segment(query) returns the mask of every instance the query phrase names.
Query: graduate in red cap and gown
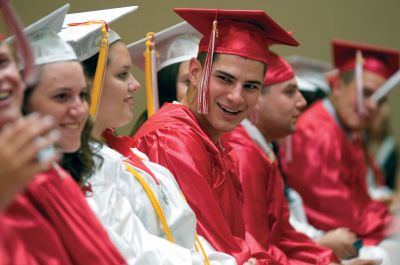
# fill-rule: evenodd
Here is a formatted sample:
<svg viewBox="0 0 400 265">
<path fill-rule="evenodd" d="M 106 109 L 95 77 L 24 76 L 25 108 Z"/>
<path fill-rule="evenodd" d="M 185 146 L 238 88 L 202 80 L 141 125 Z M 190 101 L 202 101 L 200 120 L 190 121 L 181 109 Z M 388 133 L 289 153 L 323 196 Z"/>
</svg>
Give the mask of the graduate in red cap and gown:
<svg viewBox="0 0 400 265">
<path fill-rule="evenodd" d="M 398 221 L 388 210 L 384 204 L 373 201 L 368 194 L 366 180 L 366 159 L 361 144 L 359 131 L 367 126 L 377 109 L 377 103 L 370 99 L 371 94 L 383 85 L 387 79 L 399 69 L 399 59 L 400 51 L 375 47 L 338 40 L 333 42 L 334 65 L 340 70 L 336 79 L 332 81 L 332 90 L 329 98 L 310 107 L 300 118 L 297 126 L 297 130 L 292 139 L 292 160 L 288 159 L 283 155 L 288 146 L 284 144 L 281 149 L 282 155 L 282 163 L 289 185 L 299 192 L 303 199 L 307 216 L 311 224 L 322 230 L 329 230 L 339 227 L 347 227 L 361 239 L 364 245 L 375 245 L 392 236 L 399 231 Z M 357 53 L 363 56 L 362 60 L 356 60 Z"/>
<path fill-rule="evenodd" d="M 212 246 L 220 251 L 233 255 L 238 263 L 242 264 L 252 258 L 257 258 L 257 264 L 276 264 L 266 250 L 245 229 L 242 214 L 242 194 L 238 174 L 237 161 L 231 150 L 221 138 L 222 134 L 233 130 L 249 114 L 256 102 L 262 86 L 266 68 L 269 41 L 290 45 L 299 45 L 292 37 L 262 11 L 195 9 L 174 9 L 177 13 L 204 35 L 199 45 L 199 59 L 191 59 L 189 69 L 190 86 L 187 93 L 181 103 L 166 104 L 142 126 L 135 136 L 135 147 L 148 155 L 150 160 L 167 167 L 176 178 L 189 204 L 195 213 L 198 220 L 198 232 L 207 239 Z"/>
</svg>

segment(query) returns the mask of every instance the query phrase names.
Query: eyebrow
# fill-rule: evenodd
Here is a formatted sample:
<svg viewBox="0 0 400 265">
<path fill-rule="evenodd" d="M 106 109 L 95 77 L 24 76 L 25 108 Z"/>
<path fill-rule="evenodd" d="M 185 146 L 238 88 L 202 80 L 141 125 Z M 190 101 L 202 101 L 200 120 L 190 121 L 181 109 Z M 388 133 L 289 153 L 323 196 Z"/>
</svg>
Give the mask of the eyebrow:
<svg viewBox="0 0 400 265">
<path fill-rule="evenodd" d="M 234 76 L 224 71 L 220 70 L 216 70 L 217 73 L 224 75 L 234 80 L 238 79 Z M 257 80 L 251 80 L 244 82 L 247 84 L 262 85 L 262 82 L 261 82 Z"/>
</svg>

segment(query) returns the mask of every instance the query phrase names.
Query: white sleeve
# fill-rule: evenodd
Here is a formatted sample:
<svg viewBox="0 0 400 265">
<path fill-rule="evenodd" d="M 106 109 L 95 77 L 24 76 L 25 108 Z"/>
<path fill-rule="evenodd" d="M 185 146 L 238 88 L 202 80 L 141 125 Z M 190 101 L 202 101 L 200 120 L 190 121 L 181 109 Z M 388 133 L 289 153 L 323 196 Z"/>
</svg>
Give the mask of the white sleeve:
<svg viewBox="0 0 400 265">
<path fill-rule="evenodd" d="M 190 251 L 164 239 L 153 235 L 148 232 L 134 212 L 131 203 L 119 192 L 115 181 L 109 181 L 105 178 L 95 178 L 91 180 L 93 192 L 93 196 L 87 198 L 88 203 L 105 228 L 110 238 L 115 245 L 128 262 L 128 264 L 192 264 L 192 259 Z M 116 173 L 116 167 L 112 172 Z"/>
<path fill-rule="evenodd" d="M 296 231 L 302 232 L 315 241 L 321 238 L 324 234 L 324 232 L 316 228 L 309 223 L 304 210 L 303 202 L 301 196 L 294 190 L 288 187 L 288 201 L 290 212 L 289 223 L 294 227 Z"/>
</svg>

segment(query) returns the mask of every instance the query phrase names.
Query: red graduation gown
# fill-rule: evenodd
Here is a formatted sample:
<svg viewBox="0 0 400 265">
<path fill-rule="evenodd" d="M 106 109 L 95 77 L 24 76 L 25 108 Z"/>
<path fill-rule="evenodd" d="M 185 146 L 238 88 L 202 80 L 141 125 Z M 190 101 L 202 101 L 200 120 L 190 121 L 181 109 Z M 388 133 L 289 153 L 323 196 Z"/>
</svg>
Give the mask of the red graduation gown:
<svg viewBox="0 0 400 265">
<path fill-rule="evenodd" d="M 338 261 L 331 250 L 317 245 L 305 235 L 296 231 L 289 223 L 289 211 L 287 202 L 284 196 L 284 186 L 283 179 L 280 173 L 277 162 L 272 162 L 258 145 L 253 140 L 243 127 L 239 126 L 232 132 L 225 135 L 224 138 L 237 154 L 239 159 L 240 181 L 242 185 L 244 198 L 244 208 L 243 212 L 246 228 L 263 246 L 267 247 L 270 244 L 276 247 L 269 250 L 271 254 L 284 260 L 284 264 L 327 264 Z M 281 252 L 277 251 L 278 248 Z"/>
<path fill-rule="evenodd" d="M 258 264 L 279 264 L 274 262 L 264 248 L 245 231 L 242 215 L 242 197 L 240 184 L 237 178 L 237 162 L 231 155 L 231 149 L 226 147 L 222 142 L 220 147 L 216 146 L 202 129 L 190 109 L 180 104 L 164 104 L 164 106 L 144 124 L 135 136 L 135 147 L 147 154 L 150 160 L 160 164 L 169 169 L 175 177 L 189 204 L 195 213 L 198 221 L 198 231 L 216 250 L 233 255 L 240 265 L 251 257 L 258 258 Z"/>
<path fill-rule="evenodd" d="M 15 199 L 2 215 L 4 221 L 16 234 L 23 242 L 29 252 L 42 264 L 126 264 L 123 258 L 115 248 L 109 239 L 105 231 L 86 203 L 83 193 L 75 182 L 65 171 L 51 170 L 37 175 L 28 186 L 23 194 L 17 195 Z"/>
<path fill-rule="evenodd" d="M 339 227 L 348 227 L 362 239 L 365 245 L 376 244 L 399 228 L 397 224 L 393 225 L 393 221 L 398 222 L 389 212 L 386 206 L 378 202 L 372 201 L 367 192 L 365 156 L 359 141 L 351 142 L 345 132 L 339 125 L 333 116 L 328 111 L 322 102 L 317 102 L 307 110 L 299 119 L 296 132 L 292 137 L 292 161 L 286 161 L 284 154 L 285 150 L 285 145 L 281 147 L 282 157 L 282 164 L 290 186 L 300 193 L 303 199 L 307 216 L 311 224 L 322 230 L 329 230 Z"/>
<path fill-rule="evenodd" d="M 0 215 L 0 265 L 20 264 L 29 265 L 39 264 L 34 258 L 34 257 L 30 255 L 25 247 L 23 242 L 13 232 L 11 228 L 7 226 L 3 219 L 3 215 Z"/>
</svg>

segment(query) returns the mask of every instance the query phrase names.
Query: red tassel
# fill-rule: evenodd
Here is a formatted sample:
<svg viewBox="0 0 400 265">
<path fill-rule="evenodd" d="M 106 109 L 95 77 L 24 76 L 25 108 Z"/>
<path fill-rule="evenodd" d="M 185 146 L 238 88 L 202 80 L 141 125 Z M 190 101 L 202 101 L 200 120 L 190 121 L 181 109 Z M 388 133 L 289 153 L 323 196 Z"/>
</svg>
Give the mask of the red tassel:
<svg viewBox="0 0 400 265">
<path fill-rule="evenodd" d="M 199 114 L 208 114 L 208 100 L 209 88 L 209 84 L 214 53 L 215 47 L 215 41 L 217 37 L 217 14 L 214 20 L 208 49 L 201 78 L 199 87 L 197 93 L 197 110 Z"/>
</svg>

